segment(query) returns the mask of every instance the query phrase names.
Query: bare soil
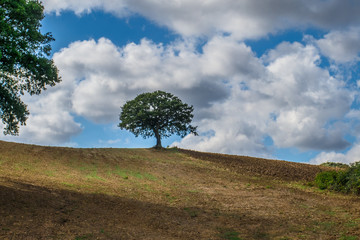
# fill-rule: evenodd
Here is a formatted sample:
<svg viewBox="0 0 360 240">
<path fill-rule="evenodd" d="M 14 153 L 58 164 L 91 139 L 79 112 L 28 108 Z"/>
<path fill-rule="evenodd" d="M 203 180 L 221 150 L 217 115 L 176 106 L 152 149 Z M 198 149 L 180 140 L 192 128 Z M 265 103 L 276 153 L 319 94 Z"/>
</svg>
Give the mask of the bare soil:
<svg viewBox="0 0 360 240">
<path fill-rule="evenodd" d="M 353 196 L 347 196 L 319 190 L 309 185 L 309 181 L 323 168 L 306 164 L 218 154 L 203 153 L 186 150 L 171 149 L 167 150 L 141 149 L 87 149 L 57 148 L 0 142 L 0 239 L 280 239 L 359 239 L 360 233 L 360 198 Z"/>
<path fill-rule="evenodd" d="M 315 178 L 316 174 L 324 170 L 324 167 L 319 167 L 321 166 L 307 164 L 292 162 L 277 160 L 273 160 L 244 156 L 240 156 L 221 154 L 207 153 L 188 150 L 181 149 L 180 151 L 192 157 L 216 163 L 235 171 L 239 173 L 252 174 L 263 176 L 270 176 L 279 179 L 290 181 L 301 181 L 299 180 L 311 181 Z"/>
</svg>

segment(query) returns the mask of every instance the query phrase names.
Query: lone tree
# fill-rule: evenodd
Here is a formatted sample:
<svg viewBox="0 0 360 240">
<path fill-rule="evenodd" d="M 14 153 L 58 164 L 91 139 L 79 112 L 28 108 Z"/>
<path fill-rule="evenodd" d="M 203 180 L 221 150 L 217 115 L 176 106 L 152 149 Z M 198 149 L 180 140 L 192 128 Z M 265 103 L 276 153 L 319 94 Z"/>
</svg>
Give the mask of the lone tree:
<svg viewBox="0 0 360 240">
<path fill-rule="evenodd" d="M 39 94 L 49 86 L 53 86 L 60 81 L 57 69 L 52 60 L 48 59 L 50 55 L 51 49 L 50 42 L 54 40 L 50 33 L 42 34 L 40 30 L 41 25 L 40 21 L 44 18 L 43 7 L 40 1 L 36 0 L 0 0 L 0 117 L 5 125 L 4 134 L 18 135 L 19 123 L 24 126 L 29 113 L 26 105 L 22 102 L 20 97 L 26 90 L 30 95 Z"/>
<path fill-rule="evenodd" d="M 146 138 L 155 136 L 157 141 L 155 148 L 162 148 L 161 142 L 161 138 L 168 137 L 173 134 L 176 134 L 183 137 L 190 133 L 197 135 L 196 128 L 190 125 L 193 117 L 193 106 L 190 106 L 183 102 L 177 97 L 169 93 L 161 91 L 156 91 L 151 93 L 144 93 L 139 95 L 134 99 L 125 103 L 120 114 L 120 124 L 118 125 L 121 129 L 125 129 L 130 131 L 137 137 L 141 135 Z"/>
</svg>

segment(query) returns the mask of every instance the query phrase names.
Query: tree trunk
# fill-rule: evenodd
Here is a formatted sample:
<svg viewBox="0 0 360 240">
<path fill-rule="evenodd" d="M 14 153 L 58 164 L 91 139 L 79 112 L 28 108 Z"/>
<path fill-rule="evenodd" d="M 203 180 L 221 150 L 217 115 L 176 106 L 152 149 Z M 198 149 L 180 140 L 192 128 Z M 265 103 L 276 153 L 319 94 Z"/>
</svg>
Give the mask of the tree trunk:
<svg viewBox="0 0 360 240">
<path fill-rule="evenodd" d="M 161 139 L 161 137 L 158 131 L 158 129 L 155 129 L 154 131 L 157 142 L 155 148 L 162 148 Z"/>
</svg>

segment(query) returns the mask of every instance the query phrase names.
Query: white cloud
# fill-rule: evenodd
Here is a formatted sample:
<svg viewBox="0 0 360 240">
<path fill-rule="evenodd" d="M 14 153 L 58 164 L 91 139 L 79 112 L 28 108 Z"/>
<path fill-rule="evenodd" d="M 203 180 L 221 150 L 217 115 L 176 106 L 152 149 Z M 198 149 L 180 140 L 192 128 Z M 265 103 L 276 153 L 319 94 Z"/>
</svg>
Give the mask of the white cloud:
<svg viewBox="0 0 360 240">
<path fill-rule="evenodd" d="M 165 46 L 144 39 L 138 44 L 130 43 L 120 49 L 107 39 L 76 42 L 54 55 L 54 59 L 61 72 L 68 90 L 69 106 L 68 111 L 99 123 L 117 123 L 121 105 L 141 92 L 160 89 L 174 93 L 186 102 L 195 106 L 196 125 L 199 124 L 200 137 L 190 136 L 177 143 L 180 147 L 193 148 L 198 150 L 264 156 L 269 156 L 271 149 L 267 149 L 263 142 L 265 136 L 270 136 L 273 140 L 275 147 L 296 147 L 304 149 L 342 149 L 349 145 L 343 138 L 345 127 L 341 124 L 341 119 L 349 112 L 353 97 L 353 93 L 345 88 L 342 82 L 330 76 L 329 72 L 318 65 L 320 57 L 316 47 L 309 45 L 283 43 L 259 60 L 248 47 L 231 37 L 213 37 L 203 48 L 202 53 L 197 52 L 191 43 L 178 42 Z"/>
<path fill-rule="evenodd" d="M 98 9 L 102 9 L 106 11 L 122 16 L 126 15 L 127 13 L 125 1 L 121 0 L 75 0 L 77 1 L 71 0 L 42 0 L 46 12 L 56 12 L 56 14 L 60 14 L 62 11 L 66 11 L 68 10 L 73 11 L 77 14 L 90 13 L 90 12 Z"/>
<path fill-rule="evenodd" d="M 276 120 L 269 123 L 269 131 L 276 145 L 280 147 L 288 147 L 295 146 L 306 149 L 313 148 L 328 149 L 345 148 L 348 143 L 342 139 L 342 129 L 325 127 L 328 121 L 333 120 L 340 120 L 349 110 L 354 97 L 351 91 L 345 89 L 343 83 L 331 76 L 327 70 L 323 69 L 318 66 L 318 61 L 320 57 L 314 46 L 303 46 L 297 43 L 291 44 L 287 43 L 283 43 L 269 53 L 267 61 L 271 61 L 267 68 L 273 77 L 271 82 L 261 91 L 266 94 L 270 95 L 277 103 L 278 107 L 272 110 Z"/>
<path fill-rule="evenodd" d="M 360 5 L 359 1 L 345 1 L 341 0 L 323 1 L 306 0 L 302 1 L 275 0 L 263 1 L 244 0 L 240 1 L 236 0 L 229 0 L 223 1 L 217 0 L 205 1 L 183 0 L 176 1 L 160 0 L 79 0 L 75 1 L 71 0 L 45 0 L 44 4 L 47 12 L 57 12 L 58 14 L 65 10 L 71 10 L 78 14 L 85 13 L 99 9 L 109 12 L 122 17 L 133 12 L 140 14 L 154 21 L 175 31 L 184 36 L 213 36 L 219 33 L 229 33 L 238 39 L 253 38 L 258 38 L 277 31 L 291 28 L 313 26 L 326 29 L 339 28 L 350 25 L 355 26 L 360 23 L 358 16 Z"/>
<path fill-rule="evenodd" d="M 21 133 L 20 138 L 23 138 L 27 140 L 26 142 L 43 144 L 50 145 L 54 145 L 59 144 L 66 143 L 71 141 L 70 137 L 78 134 L 82 131 L 80 124 L 76 123 L 71 115 L 67 112 L 62 112 L 59 111 L 55 112 L 50 112 L 46 114 L 36 114 L 36 112 L 28 119 L 27 123 L 28 127 L 23 127 Z"/>
<path fill-rule="evenodd" d="M 97 123 L 117 123 L 120 110 L 120 106 L 140 93 L 159 89 L 171 92 L 195 107 L 195 122 L 199 127 L 200 137 L 189 135 L 177 144 L 182 147 L 205 151 L 264 156 L 269 156 L 272 152 L 263 143 L 264 137 L 269 136 L 273 139 L 274 147 L 295 147 L 303 149 L 342 149 L 349 144 L 343 139 L 345 126 L 342 120 L 349 112 L 354 97 L 352 91 L 345 88 L 341 81 L 331 76 L 328 71 L 319 66 L 320 55 L 315 46 L 296 43 L 283 43 L 260 59 L 256 57 L 249 47 L 233 38 L 216 36 L 205 44 L 200 54 L 191 42 L 176 42 L 165 46 L 143 39 L 139 44 L 131 43 L 119 48 L 107 39 L 92 40 L 75 42 L 54 55 L 54 60 L 60 71 L 63 82 L 38 97 L 26 99 L 33 116 L 28 121 L 28 126 L 22 129 L 21 136 L 28 136 L 44 144 L 70 141 L 71 136 L 81 132 L 81 126 L 74 121 L 73 113 Z"/>
<path fill-rule="evenodd" d="M 59 13 L 69 10 L 81 15 L 96 10 L 101 10 L 122 17 L 139 14 L 181 35 L 182 39 L 168 45 L 156 44 L 144 38 L 139 44 L 132 43 L 119 47 L 106 38 L 74 42 L 54 55 L 54 60 L 64 81 L 39 96 L 23 97 L 31 113 L 26 127 L 21 127 L 20 137 L 15 140 L 50 145 L 71 142 L 71 137 L 81 132 L 82 126 L 74 120 L 76 115 L 98 123 L 117 123 L 120 111 L 120 106 L 140 93 L 159 89 L 171 92 L 195 107 L 195 123 L 199 126 L 200 136 L 188 135 L 177 146 L 205 151 L 252 155 L 268 157 L 272 149 L 265 146 L 264 137 L 271 137 L 276 148 L 296 147 L 305 150 L 310 149 L 330 151 L 347 148 L 350 144 L 343 139 L 345 134 L 357 135 L 360 131 L 353 128 L 360 119 L 360 112 L 351 108 L 356 92 L 347 88 L 340 77 L 330 75 L 329 70 L 321 67 L 320 53 L 339 63 L 345 64 L 359 60 L 360 44 L 359 12 L 360 1 L 334 0 L 329 1 L 315 0 L 292 1 L 284 0 L 255 1 L 251 0 L 209 0 L 205 1 L 183 0 L 174 1 L 162 0 L 43 0 L 47 14 L 52 12 Z M 284 30 L 309 27 L 321 28 L 330 32 L 321 39 L 309 41 L 308 45 L 284 42 L 259 59 L 242 40 L 255 39 Z M 312 162 L 317 163 L 333 160 L 349 163 L 355 161 L 360 152 L 360 144 L 356 144 L 346 154 L 333 152 L 321 153 Z M 207 41 L 201 52 L 197 51 L 196 40 L 204 36 Z M 108 144 L 115 144 L 118 140 L 109 140 Z M 14 140 L 13 136 L 1 138 Z"/>
<path fill-rule="evenodd" d="M 350 90 L 346 89 L 341 81 L 330 76 L 329 72 L 318 65 L 319 54 L 314 46 L 304 46 L 298 43 L 291 44 L 283 43 L 263 58 L 267 65 L 263 65 L 248 53 L 248 61 L 243 61 L 243 68 L 237 68 L 238 72 L 233 74 L 229 77 L 232 88 L 230 97 L 221 102 L 216 103 L 209 109 L 218 117 L 210 120 L 205 120 L 199 123 L 203 132 L 207 132 L 211 130 L 212 134 L 199 137 L 189 136 L 175 145 L 207 151 L 260 155 L 269 153 L 269 149 L 265 149 L 263 141 L 265 136 L 269 136 L 273 139 L 275 147 L 296 147 L 302 149 L 343 149 L 350 144 L 343 139 L 346 127 L 340 122 L 350 109 L 354 96 Z M 251 74 L 247 74 L 243 69 L 254 69 Z"/>
<path fill-rule="evenodd" d="M 125 102 L 142 92 L 162 89 L 177 93 L 192 104 L 200 108 L 227 96 L 226 87 L 218 81 L 218 76 L 227 72 L 227 65 L 219 66 L 215 75 L 210 74 L 212 66 L 207 62 L 212 61 L 211 53 L 198 54 L 191 46 L 171 45 L 165 47 L 160 44 L 155 44 L 148 40 L 143 39 L 140 44 L 130 43 L 122 48 L 118 48 L 110 40 L 102 38 L 97 42 L 92 40 L 73 43 L 69 47 L 54 55 L 54 59 L 62 74 L 65 82 L 77 80 L 71 96 L 72 106 L 72 112 L 98 123 L 110 123 L 118 120 L 120 108 Z"/>
<path fill-rule="evenodd" d="M 348 164 L 360 161 L 360 143 L 355 143 L 350 150 L 345 153 L 337 153 L 333 151 L 331 152 L 323 152 L 318 155 L 314 158 L 310 160 L 310 163 L 317 164 L 319 164 L 327 162 L 336 162 Z"/>
<path fill-rule="evenodd" d="M 42 93 L 42 95 L 36 96 L 25 96 L 22 98 L 27 105 L 30 112 L 30 114 L 25 126 L 21 126 L 19 136 L 1 136 L 2 140 L 21 142 L 46 145 L 74 145 L 71 142 L 71 137 L 78 134 L 83 130 L 80 124 L 75 122 L 74 118 L 69 111 L 71 103 L 66 90 L 60 85 Z"/>
<path fill-rule="evenodd" d="M 359 56 L 360 52 L 360 27 L 352 28 L 347 30 L 339 31 L 333 31 L 324 36 L 324 38 L 317 41 L 317 44 L 321 50 L 324 55 L 334 60 L 339 63 L 343 63 L 356 61 L 360 60 Z"/>
</svg>

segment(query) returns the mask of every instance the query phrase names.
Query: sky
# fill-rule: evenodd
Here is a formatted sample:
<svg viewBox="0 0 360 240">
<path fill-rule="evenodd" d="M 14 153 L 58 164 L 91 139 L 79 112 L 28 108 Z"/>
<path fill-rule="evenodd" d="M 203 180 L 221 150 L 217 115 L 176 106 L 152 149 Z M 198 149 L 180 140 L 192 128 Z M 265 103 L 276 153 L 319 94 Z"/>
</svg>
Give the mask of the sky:
<svg viewBox="0 0 360 240">
<path fill-rule="evenodd" d="M 52 44 L 52 57 L 63 81 L 54 87 L 50 87 L 39 96 L 21 96 L 31 113 L 25 126 L 21 126 L 19 136 L 0 136 L 3 140 L 51 146 L 132 148 L 137 147 L 153 147 L 156 139 L 135 138 L 130 132 L 118 128 L 121 106 L 141 93 L 162 90 L 173 94 L 194 107 L 193 125 L 198 126 L 199 136 L 189 135 L 183 138 L 173 136 L 162 141 L 164 146 L 177 147 L 201 151 L 243 155 L 317 164 L 329 161 L 351 163 L 360 160 L 360 112 L 359 108 L 360 72 L 360 0 L 266 0 L 262 1 L 244 0 L 77 0 L 43 0 L 45 15 L 42 25 L 42 32 L 51 32 L 56 40 Z"/>
</svg>

